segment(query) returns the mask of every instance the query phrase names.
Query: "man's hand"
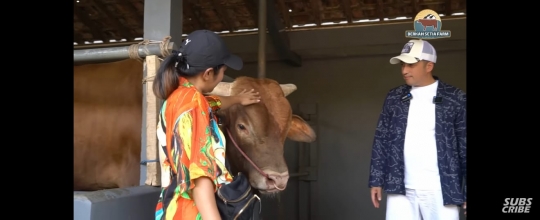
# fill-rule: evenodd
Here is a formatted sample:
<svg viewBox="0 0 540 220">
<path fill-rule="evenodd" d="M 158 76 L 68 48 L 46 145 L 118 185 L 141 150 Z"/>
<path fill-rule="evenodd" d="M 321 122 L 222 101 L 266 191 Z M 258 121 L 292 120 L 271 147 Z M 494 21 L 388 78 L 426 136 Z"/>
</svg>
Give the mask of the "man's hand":
<svg viewBox="0 0 540 220">
<path fill-rule="evenodd" d="M 382 188 L 380 187 L 372 187 L 371 190 L 371 196 L 372 202 L 375 208 L 379 208 L 379 201 L 381 201 L 382 197 Z"/>
<path fill-rule="evenodd" d="M 462 207 L 464 209 L 464 213 L 466 216 L 467 213 L 466 208 L 466 204 L 467 204 L 465 201 Z"/>
<path fill-rule="evenodd" d="M 249 105 L 251 104 L 260 102 L 260 97 L 259 92 L 255 92 L 254 89 L 249 90 L 251 91 L 246 91 L 245 89 L 237 95 L 236 96 L 241 104 L 244 105 Z"/>
</svg>

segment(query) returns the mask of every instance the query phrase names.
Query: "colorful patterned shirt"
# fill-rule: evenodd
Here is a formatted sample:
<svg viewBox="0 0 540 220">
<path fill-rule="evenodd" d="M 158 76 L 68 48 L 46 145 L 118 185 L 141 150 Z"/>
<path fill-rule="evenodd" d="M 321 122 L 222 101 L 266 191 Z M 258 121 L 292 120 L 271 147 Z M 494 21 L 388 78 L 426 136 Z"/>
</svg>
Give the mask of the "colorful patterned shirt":
<svg viewBox="0 0 540 220">
<path fill-rule="evenodd" d="M 191 190 L 195 187 L 194 180 L 200 177 L 208 177 L 214 182 L 215 190 L 222 184 L 231 182 L 232 178 L 225 167 L 225 139 L 216 122 L 215 112 L 220 108 L 221 102 L 217 96 L 204 96 L 185 78 L 181 77 L 179 86 L 164 103 L 160 111 L 157 129 L 157 134 L 160 147 L 159 153 L 161 168 L 161 176 L 162 191 L 156 207 L 155 220 L 173 220 L 177 219 L 188 220 L 199 220 L 201 216 L 192 198 Z"/>
</svg>

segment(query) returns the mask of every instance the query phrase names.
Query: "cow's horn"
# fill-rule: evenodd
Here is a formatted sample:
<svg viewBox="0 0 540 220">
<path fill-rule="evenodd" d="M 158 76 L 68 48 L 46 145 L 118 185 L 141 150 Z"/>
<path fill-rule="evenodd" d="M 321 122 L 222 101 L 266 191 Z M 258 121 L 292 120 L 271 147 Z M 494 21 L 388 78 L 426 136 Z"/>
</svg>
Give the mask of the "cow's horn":
<svg viewBox="0 0 540 220">
<path fill-rule="evenodd" d="M 228 82 L 220 82 L 214 89 L 213 91 L 207 94 L 208 95 L 229 96 L 230 96 L 231 91 L 231 87 L 232 83 Z"/>
<path fill-rule="evenodd" d="M 283 92 L 284 92 L 284 96 L 286 97 L 287 96 L 293 92 L 297 89 L 296 85 L 292 84 L 280 84 L 280 86 Z"/>
</svg>

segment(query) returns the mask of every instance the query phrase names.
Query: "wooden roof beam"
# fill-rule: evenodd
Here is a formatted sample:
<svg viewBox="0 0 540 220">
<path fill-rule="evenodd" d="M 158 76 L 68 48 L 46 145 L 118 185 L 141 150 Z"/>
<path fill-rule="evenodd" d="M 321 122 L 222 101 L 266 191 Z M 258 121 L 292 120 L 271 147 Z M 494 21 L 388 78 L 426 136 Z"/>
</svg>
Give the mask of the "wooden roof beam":
<svg viewBox="0 0 540 220">
<path fill-rule="evenodd" d="M 76 5 L 78 4 L 74 4 L 74 12 L 75 14 L 82 22 L 84 24 L 90 29 L 91 34 L 92 34 L 94 39 L 92 40 L 97 40 L 99 39 L 103 41 L 103 43 L 109 43 L 109 39 L 94 22 L 94 20 L 90 18 L 87 11 L 85 10 L 81 10 L 79 6 Z"/>
<path fill-rule="evenodd" d="M 96 6 L 98 9 L 105 13 L 105 14 L 108 18 L 108 19 L 112 24 L 119 32 L 121 36 L 120 38 L 124 38 L 128 41 L 134 41 L 135 38 L 131 32 L 126 27 L 126 25 L 120 23 L 120 22 L 113 13 L 109 10 L 108 11 L 107 5 L 103 4 L 100 0 L 91 0 Z M 115 39 L 118 40 L 122 40 L 120 39 Z"/>
<path fill-rule="evenodd" d="M 384 21 L 385 14 L 384 11 L 384 5 L 383 0 L 377 0 L 377 5 L 376 9 L 377 7 L 378 16 L 380 20 L 380 21 Z"/>
<path fill-rule="evenodd" d="M 118 2 L 119 3 L 128 7 L 131 12 L 132 10 L 132 13 L 136 16 L 134 16 L 137 23 L 137 24 L 142 25 L 144 24 L 144 16 L 140 16 L 139 12 L 138 14 L 138 9 L 130 2 L 132 1 L 126 0 L 117 0 Z M 142 26 L 139 28 L 143 28 Z"/>
<path fill-rule="evenodd" d="M 245 6 L 248 10 L 251 16 L 251 20 L 252 18 L 254 22 L 254 24 L 258 24 L 258 15 L 256 3 L 255 1 L 259 1 L 257 0 L 243 0 Z"/>
<path fill-rule="evenodd" d="M 277 11 L 276 4 L 275 0 L 266 0 L 267 6 L 266 5 L 267 15 L 267 27 L 268 33 L 278 54 L 282 60 L 282 61 L 291 66 L 299 67 L 302 66 L 302 62 L 301 57 L 290 49 L 290 44 L 288 34 L 285 30 L 285 27 Z M 259 1 L 257 1 L 257 5 L 259 8 Z M 258 30 L 261 31 L 266 31 L 264 30 Z"/>
<path fill-rule="evenodd" d="M 289 9 L 286 5 L 284 1 L 285 0 L 277 0 L 279 8 L 281 12 L 283 19 L 285 23 L 285 27 L 288 29 L 292 29 L 292 25 L 290 19 L 290 15 Z"/>
<path fill-rule="evenodd" d="M 213 6 L 214 8 L 221 20 L 229 30 L 231 34 L 232 33 L 234 32 L 234 24 L 232 20 L 228 15 L 225 10 L 223 4 L 220 4 L 219 0 L 212 0 Z"/>
<path fill-rule="evenodd" d="M 341 0 L 341 5 L 345 13 L 344 13 L 347 19 L 347 21 L 350 25 L 352 22 L 352 12 L 350 2 L 351 4 L 350 0 Z"/>
<path fill-rule="evenodd" d="M 411 0 L 412 4 L 413 11 L 412 12 L 412 17 L 414 20 L 414 18 L 419 11 L 419 7 L 417 1 L 419 0 Z"/>
<path fill-rule="evenodd" d="M 84 44 L 84 40 L 83 36 L 76 31 L 74 31 L 74 43 L 75 41 L 78 45 L 82 45 Z"/>
<path fill-rule="evenodd" d="M 205 25 L 204 24 L 201 20 L 200 16 L 196 13 L 195 12 L 195 7 L 192 1 L 193 0 L 185 0 L 184 10 L 183 10 L 186 14 L 196 26 L 195 29 L 206 29 Z"/>
<path fill-rule="evenodd" d="M 445 7 L 446 10 L 445 11 L 446 14 L 444 15 L 449 16 L 452 14 L 452 0 L 446 0 Z"/>
<path fill-rule="evenodd" d="M 311 5 L 312 14 L 315 18 L 315 22 L 317 26 L 320 26 L 322 22 L 321 13 L 319 6 L 319 0 L 312 0 L 310 1 Z"/>
</svg>

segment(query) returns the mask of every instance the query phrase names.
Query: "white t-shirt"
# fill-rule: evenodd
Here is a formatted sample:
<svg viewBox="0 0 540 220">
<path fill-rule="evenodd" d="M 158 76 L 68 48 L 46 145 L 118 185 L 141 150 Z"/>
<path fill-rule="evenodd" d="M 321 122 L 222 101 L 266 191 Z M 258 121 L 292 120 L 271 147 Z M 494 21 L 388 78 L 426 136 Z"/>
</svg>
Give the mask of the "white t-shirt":
<svg viewBox="0 0 540 220">
<path fill-rule="evenodd" d="M 441 189 L 435 133 L 435 105 L 432 100 L 436 95 L 438 81 L 427 86 L 419 87 L 412 87 L 410 92 L 412 96 L 410 103 L 405 139 L 404 150 L 405 175 L 404 179 L 405 187 L 412 189 L 436 190 Z"/>
</svg>

